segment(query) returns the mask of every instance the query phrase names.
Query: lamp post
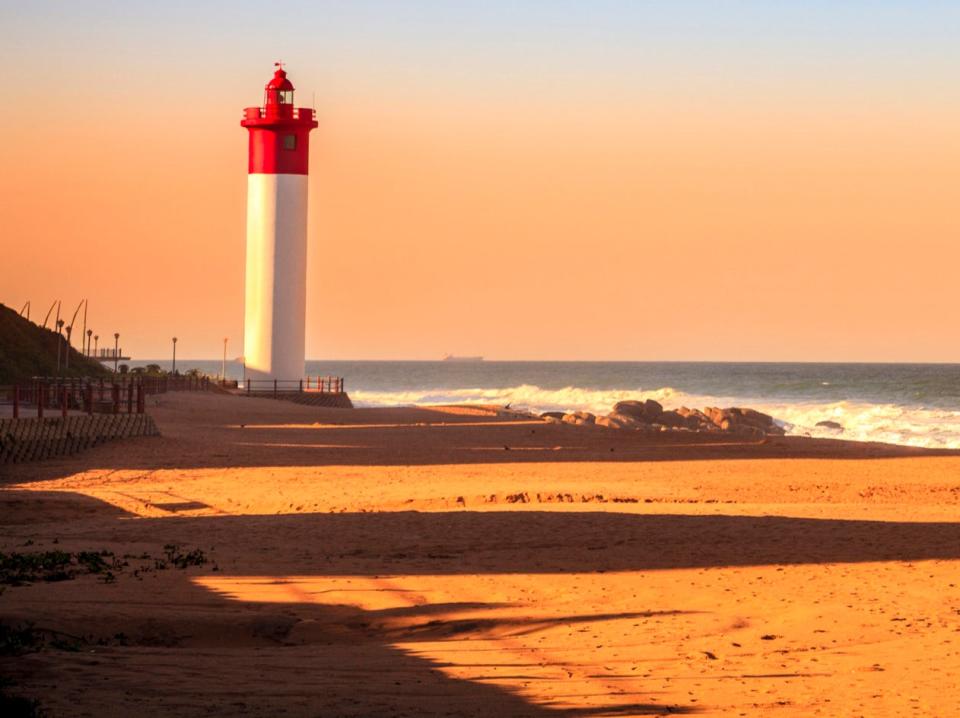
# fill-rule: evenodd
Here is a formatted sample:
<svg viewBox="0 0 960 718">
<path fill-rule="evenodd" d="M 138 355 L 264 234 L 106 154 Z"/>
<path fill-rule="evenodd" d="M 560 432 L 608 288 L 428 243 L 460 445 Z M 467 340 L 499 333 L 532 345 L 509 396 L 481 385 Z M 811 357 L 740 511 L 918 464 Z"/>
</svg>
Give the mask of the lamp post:
<svg viewBox="0 0 960 718">
<path fill-rule="evenodd" d="M 221 373 L 221 383 L 225 383 L 225 367 L 227 351 L 228 338 L 226 336 L 223 341 L 223 353 Z"/>
<path fill-rule="evenodd" d="M 62 334 L 62 330 L 65 323 L 64 319 L 57 319 L 56 324 L 58 333 L 57 348 L 57 375 L 59 376 L 61 364 L 61 356 Z"/>
<path fill-rule="evenodd" d="M 86 335 L 86 339 L 87 343 L 86 349 L 82 353 L 86 356 L 89 352 L 89 337 L 91 332 L 87 328 L 88 299 L 84 299 L 83 327 L 83 332 L 81 335 L 81 340 L 84 341 L 84 335 Z"/>
<path fill-rule="evenodd" d="M 84 352 L 86 356 L 90 356 L 91 345 L 91 338 L 93 334 L 93 330 L 89 328 L 86 332 L 86 347 Z"/>
<path fill-rule="evenodd" d="M 72 324 L 67 326 L 66 327 L 66 339 L 67 343 L 65 351 L 65 368 L 69 370 L 69 353 L 71 348 L 71 344 Z"/>
<path fill-rule="evenodd" d="M 173 349 L 172 366 L 172 373 L 176 375 L 176 351 L 177 337 L 173 337 L 172 340 Z"/>
<path fill-rule="evenodd" d="M 94 335 L 93 340 L 94 338 L 94 356 L 96 356 L 98 351 L 98 343 L 99 335 Z"/>
<path fill-rule="evenodd" d="M 119 352 L 118 348 L 119 332 L 114 334 L 115 339 L 114 362 L 114 374 L 116 374 L 118 370 L 118 366 Z"/>
</svg>

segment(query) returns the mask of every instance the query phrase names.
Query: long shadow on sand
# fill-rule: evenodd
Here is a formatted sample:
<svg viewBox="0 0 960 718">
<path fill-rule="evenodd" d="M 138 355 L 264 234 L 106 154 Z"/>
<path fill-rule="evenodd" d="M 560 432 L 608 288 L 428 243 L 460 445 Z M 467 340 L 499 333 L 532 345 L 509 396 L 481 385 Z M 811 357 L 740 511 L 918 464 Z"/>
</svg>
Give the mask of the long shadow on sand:
<svg viewBox="0 0 960 718">
<path fill-rule="evenodd" d="M 450 665 L 412 653 L 408 646 L 492 635 L 525 636 L 551 627 L 663 617 L 683 613 L 669 610 L 519 617 L 484 616 L 512 605 L 493 602 L 432 603 L 365 611 L 350 605 L 289 601 L 279 610 L 274 602 L 225 598 L 192 582 L 200 576 L 274 576 L 288 571 L 327 576 L 327 560 L 303 562 L 287 554 L 259 531 L 270 533 L 268 517 L 173 519 L 138 519 L 109 504 L 73 493 L 0 490 L 0 516 L 5 527 L 33 530 L 32 516 L 49 518 L 43 549 L 80 550 L 80 546 L 112 547 L 119 556 L 124 547 L 222 541 L 217 557 L 226 567 L 213 574 L 208 569 L 160 574 L 160 587 L 125 571 L 115 581 L 127 600 L 152 607 L 134 619 L 111 587 L 88 578 L 81 594 L 64 593 L 60 602 L 40 584 L 42 600 L 7 601 L 0 612 L 0 624 L 25 622 L 54 637 L 79 641 L 68 651 L 48 649 L 13 659 L 0 656 L 0 676 L 12 676 L 18 686 L 62 711 L 71 700 L 59 692 L 71 689 L 88 697 L 72 708 L 82 712 L 93 704 L 117 714 L 133 709 L 145 715 L 193 715 L 224 711 L 240 715 L 273 715 L 274 710 L 293 715 L 363 716 L 416 716 L 420 715 L 570 717 L 684 714 L 699 712 L 696 707 L 637 702 L 571 708 L 548 699 L 532 703 L 515 690 L 485 681 L 543 681 L 542 666 L 535 662 L 470 664 L 492 676 L 470 680 L 451 678 L 441 670 Z M 343 531 L 352 519 L 364 520 L 374 515 L 334 516 L 317 514 L 292 523 L 279 516 L 282 532 L 293 531 L 311 546 L 326 533 Z M 62 524 L 98 521 L 98 529 L 87 523 L 82 538 L 64 538 L 48 546 Z M 315 628 L 307 640 L 288 640 L 292 627 L 305 622 Z M 383 544 L 374 534 L 391 528 L 373 523 L 363 528 L 367 541 Z M 190 678 L 203 673 L 202 692 L 190 691 Z M 317 519 L 333 519 L 335 523 L 316 535 Z M 221 533 L 239 531 L 245 535 L 242 546 Z M 16 587 L 7 595 L 15 599 L 31 588 Z M 380 564 L 386 570 L 397 560 L 395 554 Z M 69 616 L 62 615 L 58 606 L 70 605 Z M 217 668 L 211 672 L 210 655 L 216 655 Z M 81 658 L 85 653 L 98 653 L 96 660 Z M 472 571 L 469 561 L 455 571 Z M 74 581 L 51 588 L 73 588 Z M 362 555 L 351 549 L 346 553 L 356 559 Z M 452 617 L 469 611 L 471 618 Z M 148 696 L 150 706 L 137 706 Z"/>
<path fill-rule="evenodd" d="M 605 512 L 495 511 L 474 512 L 465 510 L 453 512 L 328 513 L 151 519 L 117 523 L 112 533 L 119 541 L 143 535 L 146 522 L 183 543 L 211 541 L 249 555 L 263 554 L 266 546 L 297 546 L 311 554 L 311 560 L 276 552 L 253 573 L 341 575 L 373 575 L 545 573 L 605 571 L 633 571 L 740 566 L 883 561 L 951 560 L 960 558 L 960 522 L 905 522 L 712 515 L 640 514 Z"/>
<path fill-rule="evenodd" d="M 437 604 L 373 611 L 301 600 L 277 605 L 227 597 L 190 582 L 199 576 L 256 577 L 283 584 L 287 577 L 390 576 L 569 573 L 758 565 L 960 558 L 960 523 L 915 523 L 758 517 L 518 511 L 489 512 L 314 514 L 143 519 L 130 519 L 114 507 L 65 493 L 1 491 L 4 525 L 17 525 L 32 512 L 51 515 L 41 503 L 53 501 L 57 522 L 100 518 L 67 543 L 89 548 L 175 544 L 210 547 L 222 571 L 211 575 L 207 569 L 165 577 L 181 586 L 172 609 L 149 583 L 138 584 L 124 574 L 117 583 L 129 600 L 155 599 L 154 625 L 166 626 L 166 644 L 150 634 L 150 651 L 113 645 L 100 656 L 113 684 L 136 680 L 171 715 L 197 713 L 197 705 L 182 707 L 149 677 L 159 666 L 164 686 L 184 676 L 210 670 L 202 655 L 244 625 L 259 627 L 237 643 L 244 650 L 218 653 L 223 673 L 208 676 L 199 706 L 224 709 L 225 701 L 243 697 L 246 714 L 267 715 L 270 691 L 288 689 L 304 700 L 324 703 L 323 715 L 427 715 L 582 716 L 692 713 L 694 707 L 636 702 L 575 709 L 532 703 L 510 688 L 443 675 L 444 664 L 399 649 L 391 644 L 449 640 L 498 631 L 517 636 L 559 624 L 587 623 L 677 613 L 669 610 L 504 619 L 482 616 L 503 606 L 495 603 Z M 64 631 L 95 632 L 99 621 L 103 635 L 136 635 L 144 630 L 112 608 L 116 593 L 106 587 L 86 604 L 83 628 L 61 625 Z M 28 689 L 74 659 L 46 651 L 6 666 Z M 299 621 L 314 621 L 322 630 L 307 647 L 263 648 L 268 637 L 280 646 Z M 20 603 L 19 618 L 56 622 L 57 602 Z M 469 619 L 447 618 L 465 609 L 482 613 Z M 178 644 L 183 635 L 194 636 L 194 644 Z M 217 635 L 212 645 L 196 636 Z M 103 695 L 103 700 L 115 700 L 122 691 Z M 527 679 L 519 664 L 514 678 Z"/>
</svg>

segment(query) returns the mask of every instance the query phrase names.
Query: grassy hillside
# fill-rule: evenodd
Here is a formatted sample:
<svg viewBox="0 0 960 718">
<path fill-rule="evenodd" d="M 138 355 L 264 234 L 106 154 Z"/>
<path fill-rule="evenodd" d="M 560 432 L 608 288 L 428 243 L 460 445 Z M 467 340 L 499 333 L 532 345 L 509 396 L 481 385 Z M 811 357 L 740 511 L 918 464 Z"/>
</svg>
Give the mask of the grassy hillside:
<svg viewBox="0 0 960 718">
<path fill-rule="evenodd" d="M 0 303 L 0 384 L 8 384 L 26 380 L 35 376 L 53 376 L 57 374 L 57 348 L 58 336 L 55 331 L 44 329 L 20 316 L 13 310 Z M 111 373 L 100 362 L 84 357 L 75 349 L 70 349 L 69 370 L 61 369 L 60 375 L 71 376 L 104 376 Z M 60 337 L 61 351 L 65 350 L 66 342 Z M 79 329 L 75 338 L 79 340 Z"/>
</svg>

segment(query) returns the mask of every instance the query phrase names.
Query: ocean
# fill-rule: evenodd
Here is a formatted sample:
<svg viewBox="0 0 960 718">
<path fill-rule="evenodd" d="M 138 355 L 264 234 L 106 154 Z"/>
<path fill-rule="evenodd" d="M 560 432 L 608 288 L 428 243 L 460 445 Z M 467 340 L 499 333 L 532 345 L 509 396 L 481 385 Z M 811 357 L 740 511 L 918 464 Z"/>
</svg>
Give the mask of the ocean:
<svg viewBox="0 0 960 718">
<path fill-rule="evenodd" d="M 960 364 L 869 364 L 783 363 L 492 361 L 472 362 L 411 361 L 307 361 L 309 375 L 341 375 L 356 406 L 421 405 L 452 403 L 498 404 L 536 411 L 581 409 L 604 414 L 619 400 L 654 398 L 667 408 L 717 406 L 748 406 L 772 415 L 790 434 L 829 437 L 937 448 L 960 448 Z M 220 361 L 180 360 L 178 370 L 197 368 L 212 374 L 220 373 Z M 227 378 L 242 378 L 242 365 L 228 361 Z M 817 422 L 830 420 L 843 426 L 843 432 L 816 426 Z M 132 366 L 155 363 L 169 369 L 169 361 L 131 361 Z"/>
</svg>

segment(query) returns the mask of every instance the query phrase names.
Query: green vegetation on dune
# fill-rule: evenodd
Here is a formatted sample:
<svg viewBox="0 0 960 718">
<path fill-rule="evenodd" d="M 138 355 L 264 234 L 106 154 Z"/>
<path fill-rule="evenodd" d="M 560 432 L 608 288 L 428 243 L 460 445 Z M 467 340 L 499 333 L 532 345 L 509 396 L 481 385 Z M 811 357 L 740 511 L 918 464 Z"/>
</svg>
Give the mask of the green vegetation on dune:
<svg viewBox="0 0 960 718">
<path fill-rule="evenodd" d="M 61 352 L 66 349 L 66 341 L 53 330 L 43 328 L 20 316 L 13 310 L 0 303 L 0 385 L 26 381 L 35 376 L 57 376 L 57 362 L 58 340 Z M 78 350 L 70 348 L 69 369 L 65 369 L 62 353 L 60 376 L 107 376 L 111 372 L 98 361 L 83 356 Z"/>
</svg>

